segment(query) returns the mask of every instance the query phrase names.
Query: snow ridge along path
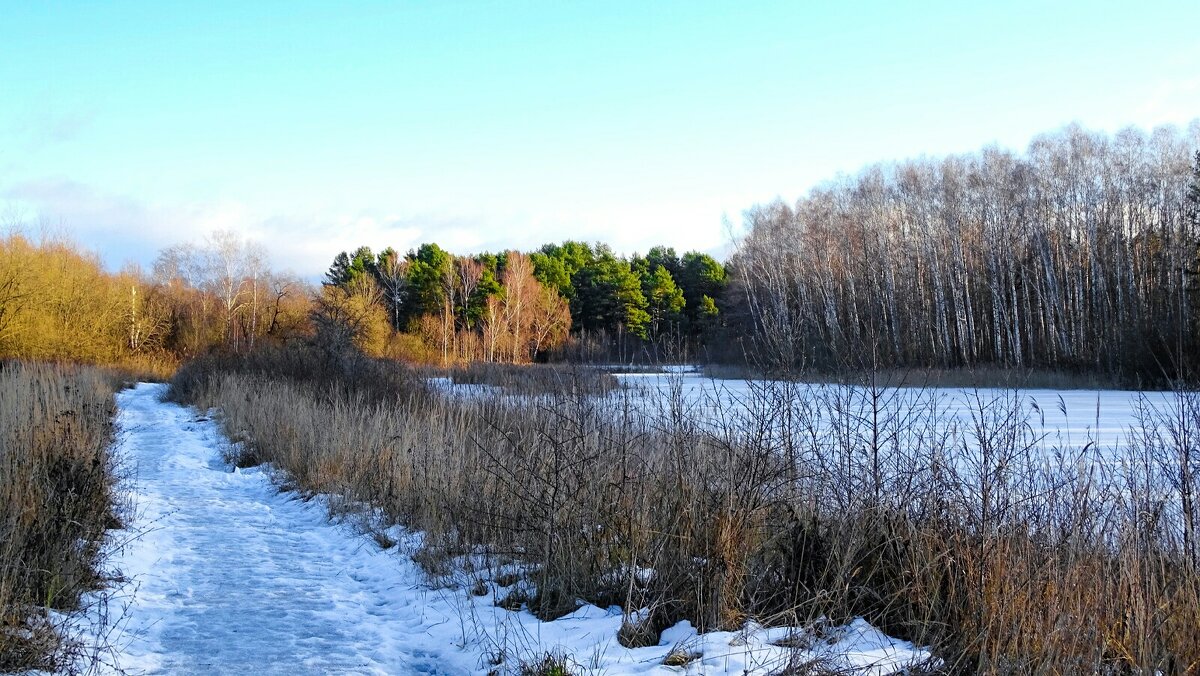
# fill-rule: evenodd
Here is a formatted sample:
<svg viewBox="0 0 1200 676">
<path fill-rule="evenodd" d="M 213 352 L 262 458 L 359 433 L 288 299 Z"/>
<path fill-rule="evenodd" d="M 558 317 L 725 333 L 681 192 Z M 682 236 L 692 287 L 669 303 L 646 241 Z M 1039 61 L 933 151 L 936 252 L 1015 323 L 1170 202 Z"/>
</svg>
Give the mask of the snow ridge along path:
<svg viewBox="0 0 1200 676">
<path fill-rule="evenodd" d="M 163 385 L 142 384 L 118 395 L 118 451 L 136 478 L 137 529 L 146 531 L 118 552 L 114 564 L 130 582 L 118 595 L 129 595 L 123 631 L 116 639 L 117 667 L 130 673 L 208 674 L 383 673 L 462 674 L 479 670 L 480 652 L 461 650 L 465 638 L 458 609 L 445 593 L 430 589 L 408 556 L 381 551 L 368 539 L 330 522 L 320 501 L 303 502 L 294 495 L 281 493 L 261 470 L 232 470 L 220 460 L 220 448 L 226 443 L 217 425 L 189 409 L 159 401 Z M 108 602 L 113 609 L 123 601 L 119 597 Z"/>
</svg>

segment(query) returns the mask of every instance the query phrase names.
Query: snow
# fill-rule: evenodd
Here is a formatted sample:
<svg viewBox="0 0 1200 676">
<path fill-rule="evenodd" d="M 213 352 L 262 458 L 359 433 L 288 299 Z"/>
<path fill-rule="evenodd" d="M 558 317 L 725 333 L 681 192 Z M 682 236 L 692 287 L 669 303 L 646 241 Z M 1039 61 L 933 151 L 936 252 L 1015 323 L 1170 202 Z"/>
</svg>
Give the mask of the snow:
<svg viewBox="0 0 1200 676">
<path fill-rule="evenodd" d="M 1033 389 L 1016 391 L 994 388 L 885 388 L 885 402 L 896 409 L 932 400 L 941 420 L 961 433 L 968 431 L 980 406 L 1015 396 L 1032 434 L 1047 448 L 1078 449 L 1090 444 L 1102 449 L 1115 450 L 1126 445 L 1131 431 L 1141 426 L 1136 413 L 1141 402 L 1160 408 L 1170 397 L 1170 393 L 1111 390 L 1055 390 Z M 772 385 L 764 381 L 712 379 L 684 366 L 670 373 L 620 374 L 615 375 L 652 409 L 662 403 L 674 389 L 680 394 L 685 407 L 708 419 L 737 414 L 754 415 L 758 411 L 752 403 L 756 392 Z M 845 396 L 845 389 L 835 385 L 797 383 L 793 385 L 801 396 L 820 398 Z"/>
<path fill-rule="evenodd" d="M 685 621 L 665 631 L 659 646 L 627 650 L 616 641 L 623 611 L 586 605 L 558 621 L 541 622 L 526 610 L 511 611 L 495 606 L 496 595 L 507 592 L 495 580 L 485 580 L 486 594 L 474 597 L 466 584 L 433 584 L 410 556 L 421 536 L 395 527 L 390 532 L 402 545 L 386 551 L 349 525 L 329 522 L 327 500 L 281 492 L 268 469 L 235 470 L 220 460 L 227 443 L 214 421 L 196 411 L 160 401 L 162 385 L 142 384 L 118 395 L 118 454 L 134 473 L 137 513 L 129 531 L 115 533 L 112 567 L 128 582 L 105 595 L 109 612 L 118 609 L 111 653 L 100 666 L 101 673 L 159 674 L 218 673 L 397 673 L 468 674 L 511 671 L 547 652 L 564 656 L 575 673 L 636 674 L 766 674 L 792 661 L 818 660 L 866 674 L 886 674 L 930 656 L 907 643 L 891 639 L 859 619 L 844 627 L 816 629 L 745 627 L 742 631 L 699 634 Z M 673 649 L 699 654 L 688 667 L 668 667 L 661 663 Z"/>
<path fill-rule="evenodd" d="M 972 428 L 977 420 L 1002 415 L 1005 407 L 1014 399 L 1033 445 L 1049 453 L 1060 451 L 1070 458 L 1088 447 L 1111 459 L 1119 459 L 1121 450 L 1127 448 L 1131 434 L 1143 427 L 1138 410 L 1168 410 L 1173 393 L 1112 390 L 1069 390 L 978 388 L 884 387 L 881 409 L 898 413 L 914 424 L 934 413 L 935 427 L 946 432 L 953 445 L 975 446 Z M 765 391 L 773 387 L 787 387 L 794 398 L 823 402 L 812 421 L 818 426 L 819 436 L 829 437 L 834 415 L 829 403 L 836 400 L 842 407 L 842 424 L 854 415 L 864 413 L 867 397 L 864 388 L 812 383 L 782 383 L 762 380 L 716 379 L 703 375 L 697 366 L 665 366 L 653 372 L 613 372 L 623 386 L 609 393 L 602 399 L 621 412 L 630 402 L 645 415 L 672 418 L 670 407 L 678 402 L 684 414 L 702 424 L 720 428 L 718 421 L 752 420 L 766 415 L 777 402 L 776 393 Z M 449 379 L 430 379 L 436 390 L 456 399 L 484 399 L 500 395 L 499 389 L 484 385 L 455 384 Z M 519 404 L 519 398 L 504 396 L 508 401 Z"/>
<path fill-rule="evenodd" d="M 456 383 L 451 377 L 432 377 L 427 379 L 427 383 L 435 390 L 452 397 L 467 399 L 474 398 L 481 398 L 487 396 L 498 396 L 504 393 L 503 388 L 497 386 L 485 384 Z"/>
<path fill-rule="evenodd" d="M 187 409 L 157 401 L 163 386 L 143 385 L 119 395 L 119 452 L 136 470 L 137 529 L 144 532 L 119 552 L 114 564 L 130 582 L 124 593 L 133 595 L 119 643 L 119 666 L 130 673 L 295 673 L 297 669 L 317 673 L 466 673 L 476 668 L 476 656 L 458 648 L 464 641 L 455 605 L 419 582 L 420 571 L 408 558 L 379 550 L 370 540 L 329 522 L 320 501 L 303 502 L 293 494 L 280 493 L 262 470 L 232 470 L 220 460 L 223 439 L 215 423 Z"/>
</svg>

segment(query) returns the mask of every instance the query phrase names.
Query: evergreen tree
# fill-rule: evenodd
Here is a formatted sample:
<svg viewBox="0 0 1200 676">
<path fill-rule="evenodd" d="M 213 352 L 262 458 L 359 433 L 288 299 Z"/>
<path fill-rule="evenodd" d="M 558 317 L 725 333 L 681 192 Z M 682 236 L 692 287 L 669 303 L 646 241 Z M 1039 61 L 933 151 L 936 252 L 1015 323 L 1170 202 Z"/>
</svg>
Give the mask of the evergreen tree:
<svg viewBox="0 0 1200 676">
<path fill-rule="evenodd" d="M 681 262 L 674 249 L 670 247 L 665 247 L 660 245 L 651 248 L 647 254 L 645 259 L 648 265 L 648 271 L 653 272 L 655 268 L 661 267 L 665 268 L 670 274 L 672 278 L 678 280 L 682 269 Z"/>
<path fill-rule="evenodd" d="M 633 271 L 628 261 L 617 258 L 607 246 L 601 245 L 596 248 L 594 259 L 575 273 L 572 277 L 574 293 L 571 303 L 573 323 L 582 330 L 597 332 L 602 331 L 611 333 L 628 332 L 640 338 L 646 338 L 650 317 L 646 310 L 647 302 L 641 288 L 641 281 Z"/>
<path fill-rule="evenodd" d="M 344 286 L 353 282 L 365 275 L 375 276 L 378 270 L 375 257 L 370 248 L 366 246 L 361 246 L 351 255 L 343 251 L 336 256 L 325 276 L 323 282 L 324 286 Z"/>
<path fill-rule="evenodd" d="M 596 252 L 586 243 L 574 241 L 566 241 L 561 244 L 547 244 L 530 256 L 534 269 L 534 277 L 544 285 L 556 289 L 563 298 L 569 301 L 574 301 L 576 294 L 576 285 L 575 276 L 585 267 L 594 263 L 596 259 Z"/>
<path fill-rule="evenodd" d="M 450 254 L 442 249 L 437 244 L 427 243 L 421 245 L 415 252 L 411 250 L 407 256 L 410 262 L 408 278 L 409 282 L 410 316 L 440 313 L 446 295 L 445 280 L 452 263 Z"/>
<path fill-rule="evenodd" d="M 349 279 L 349 270 L 351 266 L 351 259 L 344 250 L 336 255 L 333 262 L 323 278 L 323 285 L 328 286 L 339 286 L 345 284 Z"/>
<path fill-rule="evenodd" d="M 570 273 L 568 273 L 563 259 L 539 250 L 530 255 L 534 270 L 534 276 L 542 285 L 555 290 L 563 299 L 570 300 L 575 295 Z"/>
<path fill-rule="evenodd" d="M 722 264 L 709 255 L 697 252 L 689 252 L 681 259 L 681 271 L 677 280 L 682 290 L 686 303 L 684 311 L 690 334 L 694 337 L 701 337 L 715 326 L 719 312 L 717 300 L 723 297 L 728 281 L 727 272 Z"/>
<path fill-rule="evenodd" d="M 652 272 L 642 277 L 642 288 L 646 299 L 649 318 L 649 334 L 651 338 L 656 338 L 664 332 L 671 332 L 677 330 L 685 304 L 683 292 L 676 284 L 671 274 L 665 266 L 655 266 Z"/>
</svg>

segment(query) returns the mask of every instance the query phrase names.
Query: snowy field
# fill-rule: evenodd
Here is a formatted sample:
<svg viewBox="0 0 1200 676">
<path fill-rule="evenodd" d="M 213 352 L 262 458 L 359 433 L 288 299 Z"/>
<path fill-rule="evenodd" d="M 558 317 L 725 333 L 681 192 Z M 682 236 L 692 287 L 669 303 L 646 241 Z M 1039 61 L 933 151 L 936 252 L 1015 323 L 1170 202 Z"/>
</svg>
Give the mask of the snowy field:
<svg viewBox="0 0 1200 676">
<path fill-rule="evenodd" d="M 526 611 L 505 611 L 493 602 L 506 591 L 493 580 L 483 579 L 483 595 L 470 594 L 464 585 L 433 584 L 409 556 L 420 537 L 393 527 L 391 534 L 401 545 L 385 551 L 351 526 L 329 523 L 326 502 L 281 492 L 265 470 L 233 470 L 220 460 L 225 441 L 215 422 L 192 410 L 159 401 L 163 386 L 143 384 L 118 396 L 118 454 L 134 474 L 137 516 L 129 531 L 114 534 L 114 542 L 125 542 L 109 564 L 128 581 L 105 598 L 116 630 L 95 626 L 96 634 L 108 633 L 111 646 L 98 670 L 103 673 L 158 674 L 298 674 L 477 674 L 517 672 L 521 662 L 549 652 L 564 657 L 572 673 L 635 674 L 766 674 L 792 663 L 820 660 L 829 669 L 865 674 L 889 674 L 929 656 L 907 643 L 888 638 L 861 620 L 809 634 L 802 629 L 746 627 L 741 631 L 699 634 L 685 621 L 665 631 L 657 647 L 626 649 L 616 641 L 622 610 L 584 605 L 573 614 L 553 622 L 542 622 Z M 662 664 L 671 652 L 695 656 L 685 668 Z"/>
</svg>

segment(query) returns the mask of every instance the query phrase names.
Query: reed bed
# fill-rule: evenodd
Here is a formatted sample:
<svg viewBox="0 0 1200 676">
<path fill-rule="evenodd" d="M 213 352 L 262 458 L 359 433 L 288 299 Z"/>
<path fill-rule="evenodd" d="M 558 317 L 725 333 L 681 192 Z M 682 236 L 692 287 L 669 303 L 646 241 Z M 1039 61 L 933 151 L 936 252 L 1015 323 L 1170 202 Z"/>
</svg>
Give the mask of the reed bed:
<svg viewBox="0 0 1200 676">
<path fill-rule="evenodd" d="M 620 386 L 615 376 L 608 372 L 592 369 L 581 369 L 566 365 L 534 364 L 508 364 L 476 362 L 443 371 L 429 370 L 430 375 L 445 373 L 454 384 L 486 385 L 499 388 L 505 392 L 526 395 L 544 395 L 568 392 L 573 388 L 594 395 L 605 394 Z"/>
<path fill-rule="evenodd" d="M 119 524 L 116 463 L 110 452 L 113 438 L 113 379 L 97 369 L 14 362 L 0 363 L 0 671 L 69 669 L 80 647 L 71 634 L 66 613 L 78 609 L 82 595 L 103 585 L 100 569 L 104 531 Z"/>
<path fill-rule="evenodd" d="M 1124 449 L 1045 448 L 1014 392 L 977 392 L 969 422 L 951 424 L 922 390 L 892 388 L 877 380 L 816 390 L 786 382 L 764 383 L 735 403 L 689 401 L 677 390 L 652 401 L 621 391 L 594 398 L 581 387 L 517 399 L 501 396 L 441 397 L 409 379 L 373 380 L 366 370 L 343 369 L 330 381 L 282 376 L 240 363 L 207 362 L 182 369 L 177 396 L 203 407 L 220 407 L 240 460 L 273 462 L 300 490 L 333 494 L 378 509 L 387 519 L 426 533 L 418 560 L 438 571 L 466 554 L 520 566 L 528 583 L 500 602 L 550 619 L 574 609 L 578 599 L 646 611 L 631 615 L 619 638 L 626 645 L 656 644 L 660 630 L 684 618 L 703 629 L 737 628 L 749 620 L 811 627 L 861 616 L 894 635 L 931 647 L 938 657 L 931 672 L 1181 673 L 1200 669 L 1200 577 L 1197 573 L 1195 496 L 1200 410 L 1195 393 L 1178 393 L 1168 406 L 1145 407 L 1142 429 Z"/>
</svg>

